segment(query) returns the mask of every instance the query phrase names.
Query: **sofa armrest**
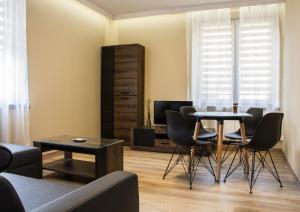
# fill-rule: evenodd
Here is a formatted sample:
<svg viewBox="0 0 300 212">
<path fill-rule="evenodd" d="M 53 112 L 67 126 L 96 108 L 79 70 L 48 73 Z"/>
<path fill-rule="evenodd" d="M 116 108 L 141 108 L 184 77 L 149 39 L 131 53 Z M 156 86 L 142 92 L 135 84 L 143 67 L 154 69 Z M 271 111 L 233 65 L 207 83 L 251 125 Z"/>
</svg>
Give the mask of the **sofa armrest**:
<svg viewBox="0 0 300 212">
<path fill-rule="evenodd" d="M 139 212 L 139 206 L 138 181 L 137 175 L 131 173 L 125 172 L 117 171 L 96 180 L 59 198 L 48 203 L 34 210 L 35 212 L 70 211 L 78 212 L 91 211 L 120 212 L 118 211 L 127 212 Z"/>
</svg>

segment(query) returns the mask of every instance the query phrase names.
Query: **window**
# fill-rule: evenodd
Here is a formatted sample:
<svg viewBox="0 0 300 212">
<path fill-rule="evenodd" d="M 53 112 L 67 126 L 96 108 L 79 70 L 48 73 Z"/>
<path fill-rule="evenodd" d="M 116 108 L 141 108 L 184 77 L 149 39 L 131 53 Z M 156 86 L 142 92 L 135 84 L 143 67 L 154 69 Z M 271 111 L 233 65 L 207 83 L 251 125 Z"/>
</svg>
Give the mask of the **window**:
<svg viewBox="0 0 300 212">
<path fill-rule="evenodd" d="M 0 0 L 0 101 L 1 105 L 0 108 L 9 105 L 27 105 L 28 103 L 27 60 L 26 37 L 26 0 Z"/>
<path fill-rule="evenodd" d="M 216 106 L 220 109 L 231 107 L 233 102 L 238 102 L 242 109 L 246 109 L 254 106 L 263 107 L 269 109 L 275 109 L 279 108 L 280 84 L 280 44 L 279 21 L 280 5 L 266 5 L 262 6 L 257 6 L 240 8 L 240 20 L 231 20 L 229 9 L 194 12 L 188 13 L 187 17 L 188 25 L 187 29 L 188 41 L 188 52 L 190 52 L 189 84 L 189 93 L 190 99 L 194 101 L 196 106 L 204 109 L 208 106 Z"/>
<path fill-rule="evenodd" d="M 0 140 L 8 143 L 23 144 L 27 145 L 30 143 L 29 134 L 29 114 L 28 91 L 27 66 L 26 32 L 26 0 L 0 0 Z"/>
</svg>

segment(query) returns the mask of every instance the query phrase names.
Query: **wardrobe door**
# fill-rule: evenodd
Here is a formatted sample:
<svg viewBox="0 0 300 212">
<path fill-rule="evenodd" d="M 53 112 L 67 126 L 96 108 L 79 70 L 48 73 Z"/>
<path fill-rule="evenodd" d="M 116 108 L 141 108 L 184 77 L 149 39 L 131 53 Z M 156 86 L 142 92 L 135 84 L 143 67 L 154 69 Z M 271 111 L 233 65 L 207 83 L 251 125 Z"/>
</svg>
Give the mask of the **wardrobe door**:
<svg viewBox="0 0 300 212">
<path fill-rule="evenodd" d="M 107 138 L 114 138 L 114 48 L 112 47 L 103 47 L 102 50 L 102 55 L 101 59 L 102 63 L 101 68 L 101 133 L 102 137 Z"/>
<path fill-rule="evenodd" d="M 130 129 L 138 127 L 143 119 L 144 114 L 140 115 L 140 107 L 139 109 L 141 103 L 140 96 L 141 91 L 139 89 L 140 81 L 140 72 L 144 72 L 143 67 L 143 62 L 142 58 L 143 54 L 143 48 L 141 45 L 137 45 L 124 45 L 115 47 L 115 53 L 114 94 L 114 134 L 115 138 L 119 138 L 124 139 L 126 144 L 129 145 L 130 137 Z M 142 102 L 142 108 L 144 105 Z"/>
</svg>

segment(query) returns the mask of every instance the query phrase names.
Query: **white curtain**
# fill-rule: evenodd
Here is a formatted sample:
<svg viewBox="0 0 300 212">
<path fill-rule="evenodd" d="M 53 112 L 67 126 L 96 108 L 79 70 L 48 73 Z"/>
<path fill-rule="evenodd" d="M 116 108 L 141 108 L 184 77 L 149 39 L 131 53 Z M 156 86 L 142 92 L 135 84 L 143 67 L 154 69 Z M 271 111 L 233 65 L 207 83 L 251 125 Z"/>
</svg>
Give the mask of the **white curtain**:
<svg viewBox="0 0 300 212">
<path fill-rule="evenodd" d="M 230 9 L 217 9 L 213 10 L 192 12 L 187 13 L 187 36 L 188 80 L 188 93 L 189 99 L 193 101 L 195 106 L 201 109 L 205 110 L 207 106 L 215 106 L 219 109 L 221 107 L 232 106 L 233 98 L 233 54 L 232 27 L 230 15 Z"/>
<path fill-rule="evenodd" d="M 264 107 L 271 110 L 278 109 L 280 105 L 280 64 L 281 60 L 280 55 L 280 15 L 282 4 L 276 4 L 272 5 L 266 5 L 246 7 L 240 7 L 239 40 L 238 79 L 238 103 L 244 108 L 255 106 Z"/>
<path fill-rule="evenodd" d="M 1 0 L 0 3 L 0 142 L 22 144 L 29 145 L 29 113 L 28 90 L 27 65 L 26 33 L 26 0 Z"/>
</svg>

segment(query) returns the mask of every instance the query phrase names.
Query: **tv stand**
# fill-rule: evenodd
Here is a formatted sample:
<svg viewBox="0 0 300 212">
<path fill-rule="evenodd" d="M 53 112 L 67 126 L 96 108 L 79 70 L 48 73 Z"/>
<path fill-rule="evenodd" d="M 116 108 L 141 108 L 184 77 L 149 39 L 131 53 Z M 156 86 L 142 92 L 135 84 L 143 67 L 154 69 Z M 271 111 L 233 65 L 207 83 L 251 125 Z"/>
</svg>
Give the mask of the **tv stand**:
<svg viewBox="0 0 300 212">
<path fill-rule="evenodd" d="M 131 130 L 130 143 L 131 149 L 136 150 L 140 150 L 158 152 L 164 152 L 168 153 L 173 152 L 175 145 L 168 137 L 166 131 L 166 125 L 159 125 L 157 126 L 153 126 L 150 128 L 146 126 L 138 128 L 132 128 Z"/>
</svg>

